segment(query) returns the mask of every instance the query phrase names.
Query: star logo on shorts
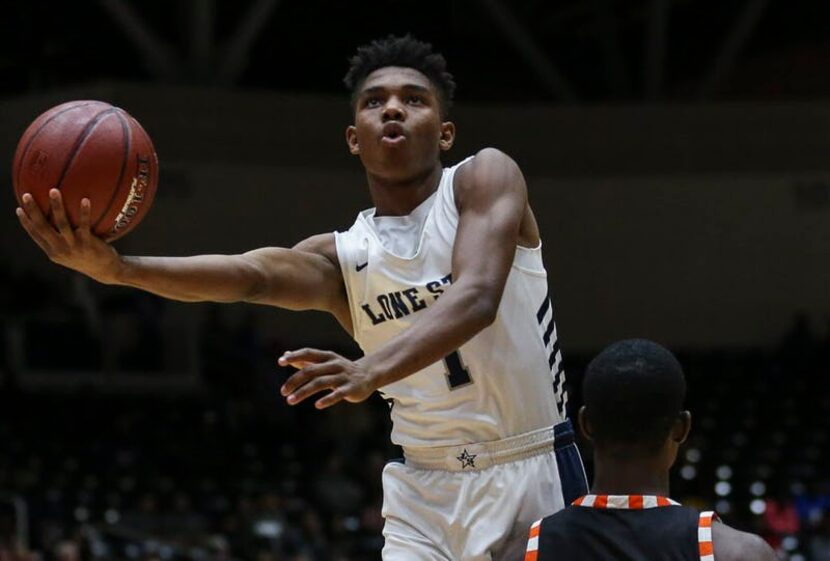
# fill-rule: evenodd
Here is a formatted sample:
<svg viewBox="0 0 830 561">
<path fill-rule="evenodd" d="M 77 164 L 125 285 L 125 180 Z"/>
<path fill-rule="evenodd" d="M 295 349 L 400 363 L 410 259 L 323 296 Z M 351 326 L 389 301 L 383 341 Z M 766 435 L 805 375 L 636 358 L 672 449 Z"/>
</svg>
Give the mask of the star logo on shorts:
<svg viewBox="0 0 830 561">
<path fill-rule="evenodd" d="M 469 454 L 465 448 L 461 455 L 456 458 L 462 463 L 462 469 L 469 467 L 475 468 L 474 460 L 478 456 L 473 454 Z"/>
</svg>

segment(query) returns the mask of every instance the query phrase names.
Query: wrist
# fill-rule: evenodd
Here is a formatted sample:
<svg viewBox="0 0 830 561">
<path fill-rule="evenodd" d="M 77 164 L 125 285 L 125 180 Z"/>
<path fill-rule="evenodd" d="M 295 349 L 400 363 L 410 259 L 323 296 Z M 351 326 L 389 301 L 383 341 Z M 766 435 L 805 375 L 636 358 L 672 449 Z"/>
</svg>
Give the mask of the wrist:
<svg viewBox="0 0 830 561">
<path fill-rule="evenodd" d="M 118 255 L 114 260 L 108 273 L 105 279 L 101 279 L 105 284 L 116 285 L 124 285 L 129 283 L 127 281 L 131 267 L 127 257 L 125 257 Z"/>
<path fill-rule="evenodd" d="M 358 368 L 366 374 L 366 380 L 372 391 L 375 391 L 390 382 L 385 380 L 384 372 L 372 355 L 367 355 L 354 362 Z"/>
</svg>

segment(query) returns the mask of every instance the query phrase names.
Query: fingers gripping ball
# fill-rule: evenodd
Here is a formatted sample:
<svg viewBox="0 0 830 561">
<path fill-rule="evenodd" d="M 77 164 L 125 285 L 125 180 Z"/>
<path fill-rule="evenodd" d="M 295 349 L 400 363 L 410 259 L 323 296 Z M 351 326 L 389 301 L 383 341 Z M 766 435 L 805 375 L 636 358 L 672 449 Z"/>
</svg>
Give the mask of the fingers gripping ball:
<svg viewBox="0 0 830 561">
<path fill-rule="evenodd" d="M 35 119 L 21 137 L 13 160 L 12 179 L 18 203 L 22 205 L 22 194 L 29 192 L 45 215 L 50 212 L 48 191 L 53 188 L 60 190 L 70 224 L 77 227 L 82 199 L 89 198 L 91 202 L 90 225 L 94 234 L 108 241 L 121 237 L 135 227 L 144 218 L 152 203 L 158 182 L 158 161 L 151 139 L 139 123 L 122 109 L 101 101 L 73 101 L 53 107 Z"/>
</svg>

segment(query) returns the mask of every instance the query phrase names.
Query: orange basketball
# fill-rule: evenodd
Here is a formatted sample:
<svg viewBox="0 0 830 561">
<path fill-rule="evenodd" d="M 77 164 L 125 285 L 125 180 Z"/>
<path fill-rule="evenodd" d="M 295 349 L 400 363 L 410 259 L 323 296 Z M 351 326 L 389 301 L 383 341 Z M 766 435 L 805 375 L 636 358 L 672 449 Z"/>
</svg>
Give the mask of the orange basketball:
<svg viewBox="0 0 830 561">
<path fill-rule="evenodd" d="M 44 214 L 49 214 L 48 190 L 55 188 L 61 192 L 68 221 L 77 226 L 81 200 L 88 197 L 91 202 L 91 226 L 93 233 L 110 242 L 132 230 L 144 217 L 152 204 L 158 182 L 158 160 L 151 139 L 139 123 L 124 110 L 101 101 L 72 101 L 52 108 L 37 117 L 22 135 L 15 153 L 12 170 L 13 185 L 19 204 L 24 193 L 30 193 Z"/>
</svg>

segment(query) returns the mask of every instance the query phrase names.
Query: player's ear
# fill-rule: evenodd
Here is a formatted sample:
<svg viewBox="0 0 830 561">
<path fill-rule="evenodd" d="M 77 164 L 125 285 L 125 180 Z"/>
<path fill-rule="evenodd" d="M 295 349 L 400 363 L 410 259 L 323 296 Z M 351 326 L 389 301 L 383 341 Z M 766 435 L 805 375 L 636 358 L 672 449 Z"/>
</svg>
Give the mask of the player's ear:
<svg viewBox="0 0 830 561">
<path fill-rule="evenodd" d="M 672 428 L 672 440 L 679 445 L 686 441 L 691 429 L 691 413 L 688 411 L 681 411 Z"/>
<path fill-rule="evenodd" d="M 352 125 L 347 127 L 345 132 L 347 145 L 348 145 L 350 153 L 353 155 L 357 155 L 360 153 L 359 148 L 356 131 L 356 127 Z"/>
<path fill-rule="evenodd" d="M 578 414 L 578 421 L 579 429 L 581 433 L 587 440 L 591 441 L 593 440 L 592 433 L 592 429 L 589 422 L 587 415 L 587 410 L 585 405 L 580 407 Z"/>
<path fill-rule="evenodd" d="M 456 130 L 454 123 L 450 121 L 446 121 L 441 124 L 441 131 L 439 141 L 439 146 L 442 151 L 448 151 L 454 144 Z"/>
</svg>

